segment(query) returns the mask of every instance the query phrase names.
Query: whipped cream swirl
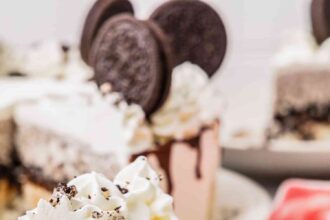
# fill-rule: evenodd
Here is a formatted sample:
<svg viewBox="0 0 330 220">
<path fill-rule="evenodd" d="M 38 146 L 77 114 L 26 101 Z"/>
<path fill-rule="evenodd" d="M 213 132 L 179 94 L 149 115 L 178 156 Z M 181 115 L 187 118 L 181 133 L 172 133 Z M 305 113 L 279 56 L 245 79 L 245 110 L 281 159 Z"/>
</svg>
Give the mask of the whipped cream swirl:
<svg viewBox="0 0 330 220">
<path fill-rule="evenodd" d="M 217 119 L 219 115 L 221 106 L 219 101 L 216 97 L 215 90 L 210 85 L 209 79 L 206 73 L 198 66 L 188 62 L 178 65 L 173 71 L 172 76 L 172 83 L 170 93 L 164 105 L 161 109 L 152 116 L 152 128 L 155 135 L 160 138 L 168 138 L 183 139 L 190 138 L 198 134 L 201 128 Z"/>
<path fill-rule="evenodd" d="M 93 173 L 83 175 L 74 179 L 66 185 L 61 185 L 55 189 L 52 197 L 49 202 L 41 200 L 36 209 L 27 212 L 25 216 L 19 218 L 19 220 L 80 220 L 90 220 L 94 219 L 107 220 L 178 220 L 173 211 L 173 204 L 172 197 L 164 193 L 159 186 L 159 176 L 152 170 L 145 157 L 140 157 L 134 162 L 118 174 L 113 183 L 101 174 Z"/>
</svg>

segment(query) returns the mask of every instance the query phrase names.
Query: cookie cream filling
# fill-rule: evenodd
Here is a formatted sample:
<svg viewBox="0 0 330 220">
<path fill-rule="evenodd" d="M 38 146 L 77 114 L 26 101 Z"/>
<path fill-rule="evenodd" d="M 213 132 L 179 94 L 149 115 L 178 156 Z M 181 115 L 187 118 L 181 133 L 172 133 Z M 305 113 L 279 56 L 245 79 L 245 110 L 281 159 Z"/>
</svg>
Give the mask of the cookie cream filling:
<svg viewBox="0 0 330 220">
<path fill-rule="evenodd" d="M 289 36 L 286 40 L 275 57 L 273 63 L 276 73 L 280 73 L 284 72 L 289 69 L 294 68 L 324 68 L 329 69 L 330 53 L 330 38 L 325 41 L 319 46 L 314 38 L 311 33 L 296 32 Z"/>
<path fill-rule="evenodd" d="M 216 99 L 216 94 L 210 85 L 210 81 L 206 73 L 198 66 L 188 62 L 178 65 L 173 71 L 172 76 L 172 83 L 170 93 L 165 103 L 160 110 L 155 113 L 152 117 L 152 124 L 151 126 L 156 137 L 163 138 L 186 139 L 197 135 L 201 128 L 211 123 L 219 117 L 220 109 L 221 105 L 218 99 Z"/>
<path fill-rule="evenodd" d="M 85 174 L 74 179 L 66 185 L 61 185 L 55 189 L 52 197 L 49 202 L 41 200 L 36 209 L 27 212 L 25 216 L 20 217 L 19 220 L 56 220 L 60 219 L 67 220 L 81 220 L 85 219 L 116 220 L 178 220 L 173 211 L 173 199 L 162 191 L 159 185 L 159 176 L 152 170 L 145 157 L 141 157 L 119 173 L 113 183 L 101 174 L 95 173 Z"/>
</svg>

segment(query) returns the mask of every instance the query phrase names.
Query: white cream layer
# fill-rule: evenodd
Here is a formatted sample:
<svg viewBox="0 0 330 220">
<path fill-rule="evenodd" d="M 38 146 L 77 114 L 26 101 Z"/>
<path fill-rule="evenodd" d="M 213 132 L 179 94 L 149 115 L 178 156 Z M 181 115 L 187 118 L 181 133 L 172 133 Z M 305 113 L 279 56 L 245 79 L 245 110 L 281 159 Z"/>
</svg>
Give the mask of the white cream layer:
<svg viewBox="0 0 330 220">
<path fill-rule="evenodd" d="M 296 32 L 288 36 L 278 52 L 274 58 L 273 62 L 276 73 L 284 73 L 288 70 L 291 70 L 293 68 L 314 68 L 329 69 L 330 55 L 330 38 L 323 42 L 321 46 L 317 45 L 315 38 L 310 33 L 300 32 Z"/>
</svg>

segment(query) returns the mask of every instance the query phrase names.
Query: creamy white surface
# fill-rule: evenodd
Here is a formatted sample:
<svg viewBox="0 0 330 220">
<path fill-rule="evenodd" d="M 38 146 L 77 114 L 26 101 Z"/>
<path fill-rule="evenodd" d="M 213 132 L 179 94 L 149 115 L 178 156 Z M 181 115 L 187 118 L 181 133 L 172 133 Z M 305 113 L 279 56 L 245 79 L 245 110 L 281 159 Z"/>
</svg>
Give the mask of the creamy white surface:
<svg viewBox="0 0 330 220">
<path fill-rule="evenodd" d="M 51 79 L 41 79 L 9 78 L 0 79 L 0 109 L 9 108 L 7 107 L 13 106 L 18 103 L 28 100 L 34 100 L 39 99 L 47 95 L 56 95 L 63 96 L 74 92 L 81 91 L 85 91 L 87 87 L 83 86 L 79 83 L 62 82 Z"/>
<path fill-rule="evenodd" d="M 5 80 L 0 80 L 0 128 L 1 132 L 0 137 L 0 163 L 10 163 L 10 155 L 13 149 L 14 135 L 13 113 L 18 103 L 34 100 L 41 98 L 48 95 L 62 95 L 68 94 L 74 91 L 83 91 L 86 89 L 82 86 L 79 86 L 75 84 L 70 84 L 62 82 L 58 82 L 54 80 L 41 79 L 37 80 L 33 79 L 17 79 L 9 78 Z"/>
<path fill-rule="evenodd" d="M 101 174 L 93 173 L 82 175 L 69 182 L 68 186 L 74 186 L 77 192 L 72 198 L 68 195 L 54 191 L 53 200 L 59 198 L 59 203 L 51 203 L 41 200 L 36 209 L 27 212 L 25 216 L 19 218 L 19 220 L 56 220 L 60 219 L 67 220 L 92 220 L 96 212 L 100 214 L 98 219 L 105 220 L 177 220 L 173 210 L 173 201 L 171 197 L 163 192 L 159 185 L 159 176 L 152 170 L 145 157 L 140 157 L 134 162 L 118 174 L 113 183 Z M 116 185 L 120 185 L 120 187 L 128 190 L 128 193 L 122 193 Z"/>
<path fill-rule="evenodd" d="M 216 97 L 215 90 L 211 87 L 209 79 L 207 75 L 199 66 L 187 62 L 178 66 L 173 70 L 171 90 L 169 95 L 163 107 L 152 116 L 152 128 L 155 135 L 159 137 L 181 139 L 189 138 L 197 134 L 201 128 L 219 117 L 221 107 L 219 97 Z"/>
<path fill-rule="evenodd" d="M 316 42 L 314 38 L 310 33 L 304 32 L 295 32 L 286 38 L 286 40 L 273 60 L 273 64 L 275 68 L 276 72 L 281 72 L 293 67 L 300 68 L 310 67 L 313 68 L 329 68 L 330 56 L 330 39 L 328 39 L 319 46 Z"/>
<path fill-rule="evenodd" d="M 21 104 L 16 108 L 15 117 L 17 124 L 23 124 L 47 130 L 61 136 L 71 138 L 91 147 L 94 152 L 100 154 L 111 152 L 118 152 L 118 156 L 121 155 L 125 161 L 129 154 L 143 151 L 152 146 L 153 141 L 151 131 L 147 126 L 144 119 L 144 115 L 140 107 L 133 105 L 128 105 L 124 102 L 118 101 L 119 96 L 114 93 L 104 97 L 99 92 L 94 84 L 86 85 L 88 91 L 81 93 L 74 93 L 64 96 L 49 96 L 34 102 Z"/>
<path fill-rule="evenodd" d="M 65 55 L 60 44 L 58 42 L 51 40 L 43 42 L 41 42 L 30 46 L 26 48 L 21 48 L 17 52 L 17 56 L 19 56 L 21 61 L 19 68 L 18 66 L 18 71 L 26 74 L 30 76 L 58 76 L 63 74 L 63 70 L 65 63 Z"/>
<path fill-rule="evenodd" d="M 92 75 L 92 70 L 81 60 L 79 49 L 75 46 L 71 46 L 67 52 L 64 53 L 63 46 L 59 41 L 51 39 L 39 42 L 29 46 L 21 47 L 16 47 L 2 43 L 0 46 L 0 76 L 15 72 L 21 73 L 31 77 L 53 77 L 58 79 L 81 80 L 89 79 Z"/>
</svg>

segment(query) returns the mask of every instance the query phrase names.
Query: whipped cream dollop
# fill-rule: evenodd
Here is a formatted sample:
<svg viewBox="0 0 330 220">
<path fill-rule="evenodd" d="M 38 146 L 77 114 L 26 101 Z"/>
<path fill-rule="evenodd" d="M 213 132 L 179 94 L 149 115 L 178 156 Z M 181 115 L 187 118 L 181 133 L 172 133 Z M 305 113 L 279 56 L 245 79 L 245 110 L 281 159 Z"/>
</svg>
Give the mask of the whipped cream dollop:
<svg viewBox="0 0 330 220">
<path fill-rule="evenodd" d="M 51 39 L 43 41 L 27 46 L 16 47 L 3 43 L 0 46 L 0 75 L 6 75 L 14 73 L 19 73 L 31 77 L 52 77 L 60 79 L 73 79 L 84 80 L 89 79 L 92 75 L 92 70 L 82 61 L 78 47 L 74 46 L 68 47 L 56 40 Z"/>
<path fill-rule="evenodd" d="M 114 153 L 118 151 L 118 155 L 122 155 L 124 165 L 127 161 L 128 155 L 144 151 L 152 147 L 153 139 L 151 131 L 147 125 L 143 111 L 139 106 L 133 104 L 129 105 L 125 102 L 121 100 L 121 98 L 117 93 L 113 93 L 103 96 L 99 91 L 95 84 L 92 83 L 83 85 L 87 88 L 82 91 L 73 91 L 71 94 L 47 96 L 32 102 L 24 103 L 18 105 L 15 110 L 15 119 L 18 124 L 22 123 L 43 128 L 44 126 L 48 130 L 88 145 L 90 146 L 93 152 L 101 155 L 110 151 Z"/>
<path fill-rule="evenodd" d="M 282 70 L 288 69 L 293 67 L 297 67 L 306 68 L 306 67 L 313 68 L 329 68 L 330 56 L 330 38 L 325 41 L 319 46 L 311 33 L 301 32 L 295 32 L 286 38 L 286 40 L 274 58 L 273 63 L 276 72 L 282 72 Z"/>
<path fill-rule="evenodd" d="M 194 136 L 199 132 L 202 127 L 207 125 L 217 119 L 219 115 L 221 106 L 218 98 L 217 100 L 215 90 L 211 87 L 209 79 L 205 71 L 204 71 L 198 66 L 188 62 L 178 65 L 173 71 L 172 76 L 172 83 L 170 93 L 165 103 L 160 110 L 155 113 L 152 117 L 152 128 L 154 133 L 157 137 L 164 138 L 186 139 Z"/>
<path fill-rule="evenodd" d="M 41 200 L 36 209 L 27 212 L 25 216 L 19 218 L 19 220 L 86 220 L 98 219 L 103 220 L 178 220 L 173 211 L 173 201 L 172 197 L 164 193 L 159 186 L 159 176 L 152 170 L 145 157 L 141 157 L 119 173 L 113 182 L 109 180 L 101 174 L 95 173 L 85 174 L 74 179 L 66 185 L 61 185 L 55 189 L 52 197 L 49 201 Z"/>
</svg>

